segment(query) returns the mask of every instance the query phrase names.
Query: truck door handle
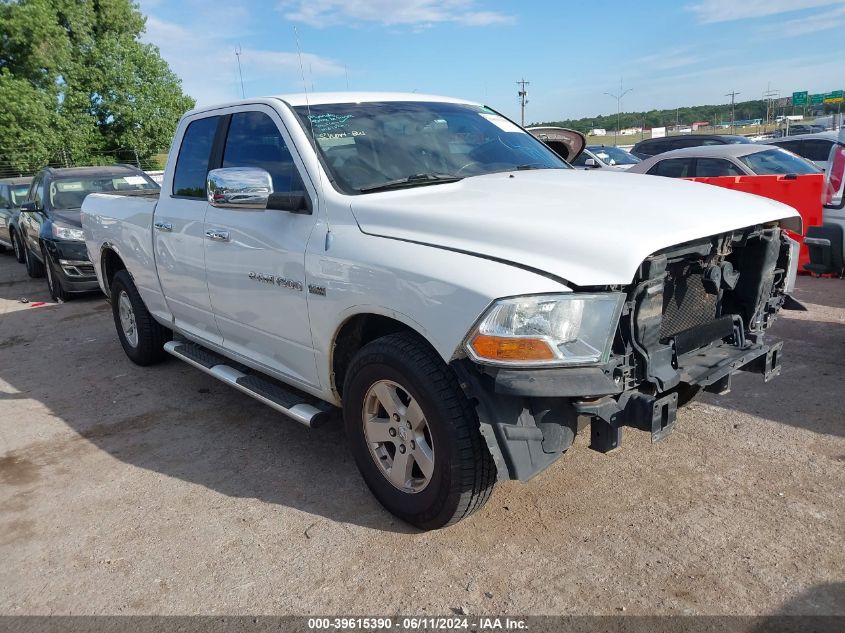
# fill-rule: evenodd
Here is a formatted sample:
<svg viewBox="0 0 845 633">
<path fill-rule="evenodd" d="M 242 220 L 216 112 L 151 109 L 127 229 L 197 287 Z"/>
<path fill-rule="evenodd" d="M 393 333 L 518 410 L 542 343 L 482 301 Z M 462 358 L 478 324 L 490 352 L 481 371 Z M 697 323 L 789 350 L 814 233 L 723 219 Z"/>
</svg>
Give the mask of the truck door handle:
<svg viewBox="0 0 845 633">
<path fill-rule="evenodd" d="M 161 231 L 172 232 L 172 224 L 165 222 L 154 222 L 154 226 L 157 230 Z"/>
<path fill-rule="evenodd" d="M 224 231 L 215 229 L 211 229 L 206 231 L 206 237 L 214 241 L 221 241 L 225 242 L 229 241 L 229 235 L 228 231 Z"/>
</svg>

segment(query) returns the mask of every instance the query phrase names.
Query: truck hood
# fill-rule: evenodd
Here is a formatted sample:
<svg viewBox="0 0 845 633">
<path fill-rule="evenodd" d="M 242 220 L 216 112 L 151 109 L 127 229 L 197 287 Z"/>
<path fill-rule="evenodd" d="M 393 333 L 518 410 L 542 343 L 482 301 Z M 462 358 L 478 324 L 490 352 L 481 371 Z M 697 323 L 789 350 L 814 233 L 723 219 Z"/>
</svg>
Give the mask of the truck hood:
<svg viewBox="0 0 845 633">
<path fill-rule="evenodd" d="M 792 218 L 789 228 L 800 230 L 800 218 L 793 208 L 765 198 L 709 185 L 654 176 L 574 170 L 536 170 L 492 174 L 467 178 L 459 182 L 362 195 L 353 200 L 351 209 L 363 233 L 401 239 L 493 258 L 536 269 L 579 286 L 630 284 L 640 263 L 653 252 L 688 241 L 770 221 Z"/>
</svg>

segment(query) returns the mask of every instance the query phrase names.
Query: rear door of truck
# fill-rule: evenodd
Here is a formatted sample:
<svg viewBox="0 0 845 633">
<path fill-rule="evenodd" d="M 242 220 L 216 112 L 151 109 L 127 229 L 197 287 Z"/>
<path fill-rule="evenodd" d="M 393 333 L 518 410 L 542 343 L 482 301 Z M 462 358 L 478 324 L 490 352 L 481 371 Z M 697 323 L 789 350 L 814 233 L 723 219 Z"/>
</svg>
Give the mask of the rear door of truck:
<svg viewBox="0 0 845 633">
<path fill-rule="evenodd" d="M 181 141 L 175 161 L 175 167 L 167 171 L 153 219 L 153 240 L 157 271 L 164 296 L 177 328 L 208 341 L 219 344 L 222 338 L 211 310 L 206 273 L 204 247 L 204 223 L 208 205 L 206 197 L 206 179 L 220 117 L 205 114 L 183 120 L 177 133 Z M 170 161 L 175 158 L 171 152 Z"/>
</svg>

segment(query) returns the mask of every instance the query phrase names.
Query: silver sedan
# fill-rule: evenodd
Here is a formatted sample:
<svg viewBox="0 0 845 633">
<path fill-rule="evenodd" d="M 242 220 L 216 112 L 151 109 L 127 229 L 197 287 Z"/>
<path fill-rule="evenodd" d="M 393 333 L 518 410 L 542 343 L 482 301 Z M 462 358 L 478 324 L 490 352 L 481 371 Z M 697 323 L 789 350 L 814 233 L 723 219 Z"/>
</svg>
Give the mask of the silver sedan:
<svg viewBox="0 0 845 633">
<path fill-rule="evenodd" d="M 820 169 L 811 162 L 788 151 L 773 145 L 749 144 L 699 146 L 669 151 L 644 160 L 628 169 L 628 173 L 639 173 L 679 178 L 760 175 L 806 174 L 821 173 Z"/>
</svg>

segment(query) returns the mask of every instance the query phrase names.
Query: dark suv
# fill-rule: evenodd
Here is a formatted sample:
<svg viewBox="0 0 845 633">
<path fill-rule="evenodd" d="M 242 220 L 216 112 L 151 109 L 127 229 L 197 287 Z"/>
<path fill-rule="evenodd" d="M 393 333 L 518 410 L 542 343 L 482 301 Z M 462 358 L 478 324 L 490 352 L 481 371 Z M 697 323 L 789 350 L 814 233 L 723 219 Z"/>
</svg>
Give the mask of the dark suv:
<svg viewBox="0 0 845 633">
<path fill-rule="evenodd" d="M 159 189 L 158 185 L 142 171 L 130 165 L 115 165 L 105 167 L 45 168 L 34 177 L 25 201 L 21 207 L 19 223 L 27 271 L 30 277 L 41 277 L 46 273 L 51 296 L 58 301 L 66 300 L 74 293 L 98 290 L 98 283 L 88 255 L 81 226 L 80 212 L 83 200 L 89 193 Z"/>
<path fill-rule="evenodd" d="M 685 135 L 647 139 L 639 142 L 631 149 L 631 154 L 641 159 L 646 159 L 665 152 L 678 149 L 708 145 L 717 145 L 751 143 L 748 138 L 738 135 L 723 135 L 691 134 Z"/>
<path fill-rule="evenodd" d="M 18 262 L 24 262 L 24 256 L 18 232 L 18 220 L 20 207 L 25 199 L 32 178 L 20 178 L 11 178 L 0 180 L 0 247 L 9 248 L 13 250 Z"/>
</svg>

